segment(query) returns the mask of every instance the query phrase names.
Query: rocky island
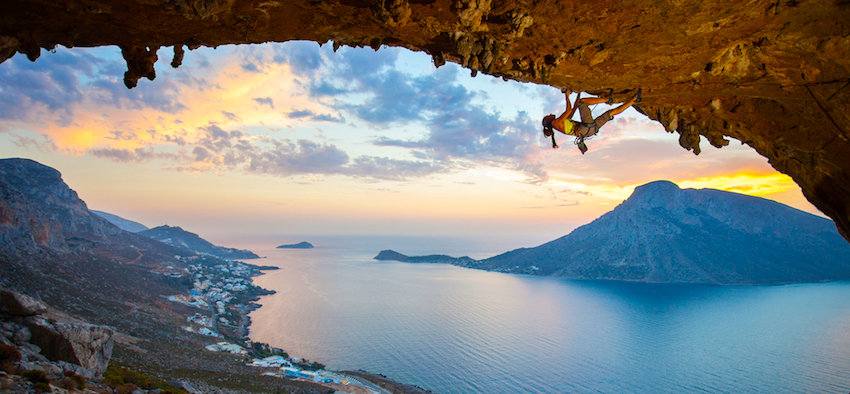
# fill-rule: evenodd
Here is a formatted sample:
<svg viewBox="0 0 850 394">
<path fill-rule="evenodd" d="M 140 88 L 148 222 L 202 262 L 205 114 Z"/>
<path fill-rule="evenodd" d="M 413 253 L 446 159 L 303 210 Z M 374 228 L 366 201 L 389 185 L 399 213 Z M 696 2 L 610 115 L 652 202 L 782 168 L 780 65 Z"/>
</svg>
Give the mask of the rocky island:
<svg viewBox="0 0 850 394">
<path fill-rule="evenodd" d="M 711 189 L 681 189 L 670 181 L 656 181 L 636 188 L 632 195 L 612 211 L 560 238 L 533 248 L 522 248 L 481 260 L 443 256 L 410 257 L 391 251 L 383 251 L 375 259 L 411 262 L 437 262 L 472 268 L 511 273 L 583 279 L 625 280 L 658 283 L 693 283 L 727 285 L 763 285 L 850 280 L 850 248 L 829 220 L 766 199 Z"/>
<path fill-rule="evenodd" d="M 310 249 L 314 248 L 314 246 L 308 242 L 302 242 L 295 244 L 281 245 L 276 248 L 280 249 Z"/>
<path fill-rule="evenodd" d="M 458 265 L 469 264 L 476 261 L 467 256 L 457 258 L 445 255 L 410 256 L 405 255 L 391 250 L 384 250 L 374 257 L 375 260 L 384 261 L 395 261 L 411 263 L 424 263 L 451 264 Z"/>
</svg>

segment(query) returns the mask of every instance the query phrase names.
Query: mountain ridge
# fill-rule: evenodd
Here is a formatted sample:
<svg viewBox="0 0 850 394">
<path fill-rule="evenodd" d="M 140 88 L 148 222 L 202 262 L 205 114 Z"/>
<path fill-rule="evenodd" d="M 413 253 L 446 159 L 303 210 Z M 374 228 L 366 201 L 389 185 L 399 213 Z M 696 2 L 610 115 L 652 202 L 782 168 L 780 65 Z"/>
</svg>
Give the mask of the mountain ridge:
<svg viewBox="0 0 850 394">
<path fill-rule="evenodd" d="M 139 232 L 138 234 L 149 237 L 155 240 L 180 248 L 202 253 L 204 253 L 227 259 L 255 259 L 260 257 L 249 250 L 242 250 L 234 248 L 228 248 L 215 245 L 205 240 L 196 234 L 185 230 L 177 226 L 163 225 Z"/>
<path fill-rule="evenodd" d="M 148 227 L 140 223 L 130 220 L 121 217 L 116 215 L 101 211 L 95 210 L 91 210 L 89 211 L 105 219 L 116 226 L 123 230 L 135 233 L 149 229 Z"/>
<path fill-rule="evenodd" d="M 464 263 L 448 262 L 459 266 L 503 272 L 582 279 L 601 279 L 669 283 L 693 283 L 731 285 L 770 285 L 792 283 L 850 280 L 850 248 L 829 220 L 766 199 L 713 189 L 681 189 L 670 181 L 656 181 L 637 187 L 631 196 L 611 211 L 566 235 L 536 247 L 515 249 L 489 258 Z"/>
</svg>

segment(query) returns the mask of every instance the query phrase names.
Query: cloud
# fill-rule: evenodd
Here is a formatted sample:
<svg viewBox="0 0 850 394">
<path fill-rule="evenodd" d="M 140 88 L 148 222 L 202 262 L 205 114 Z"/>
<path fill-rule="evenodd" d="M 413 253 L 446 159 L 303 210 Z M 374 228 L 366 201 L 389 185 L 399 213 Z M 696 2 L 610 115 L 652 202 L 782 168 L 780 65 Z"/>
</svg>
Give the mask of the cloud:
<svg viewBox="0 0 850 394">
<path fill-rule="evenodd" d="M 55 152 L 57 148 L 54 142 L 46 135 L 42 135 L 41 141 L 18 134 L 11 134 L 13 144 L 19 147 L 27 149 L 35 149 L 42 152 Z"/>
<path fill-rule="evenodd" d="M 493 165 L 524 172 L 532 183 L 547 180 L 547 173 L 538 160 L 540 148 L 537 123 L 522 111 L 510 118 L 476 103 L 482 97 L 480 93 L 471 91 L 458 82 L 459 67 L 450 65 L 422 75 L 414 75 L 401 71 L 395 67 L 398 51 L 392 50 L 374 52 L 363 49 L 345 49 L 338 53 L 338 57 L 323 78 L 311 80 L 308 92 L 314 98 L 356 95 L 363 100 L 337 100 L 324 103 L 340 112 L 345 112 L 375 128 L 386 129 L 402 124 L 418 123 L 426 127 L 429 132 L 425 138 L 414 140 L 380 137 L 373 140 L 374 146 L 410 149 L 414 157 L 421 160 L 432 159 L 431 167 L 440 167 L 441 171 L 473 165 Z M 289 118 L 307 118 L 315 115 L 310 111 L 301 110 L 288 113 Z M 452 163 L 460 159 L 467 164 Z"/>
<path fill-rule="evenodd" d="M 261 71 L 257 65 L 253 63 L 244 63 L 240 65 L 242 69 L 243 70 L 247 72 L 257 73 L 261 73 Z"/>
<path fill-rule="evenodd" d="M 379 179 L 410 179 L 481 166 L 496 166 L 522 172 L 535 183 L 548 177 L 540 162 L 536 122 L 524 113 L 507 115 L 481 105 L 483 93 L 469 90 L 458 82 L 459 67 L 450 65 L 417 76 L 397 67 L 400 50 L 386 49 L 376 52 L 365 49 L 344 48 L 336 54 L 311 42 L 292 42 L 261 47 L 224 47 L 218 67 L 204 67 L 206 56 L 199 52 L 197 61 L 188 60 L 180 70 L 163 69 L 156 81 L 128 90 L 121 83 L 125 65 L 118 54 L 100 50 L 63 51 L 51 61 L 49 56 L 36 63 L 40 70 L 15 57 L 0 68 L 0 102 L 11 100 L 8 106 L 0 105 L 0 119 L 21 118 L 31 124 L 42 110 L 65 115 L 59 126 L 48 133 L 58 142 L 112 161 L 164 160 L 182 169 L 247 171 L 280 175 L 316 173 Z M 388 130 L 404 124 L 426 129 L 426 135 L 414 138 L 376 137 L 371 148 L 391 147 L 406 150 L 409 157 L 369 153 L 352 158 L 340 147 L 301 140 L 276 140 L 265 134 L 254 134 L 225 127 L 230 123 L 246 124 L 245 129 L 257 133 L 269 113 L 260 107 L 267 106 L 282 115 L 283 123 L 274 126 L 293 130 L 291 120 L 343 124 L 353 119 L 371 129 Z M 21 145 L 36 148 L 36 142 L 20 140 Z M 235 85 L 244 93 L 233 94 Z M 167 153 L 179 148 L 181 154 Z"/>
<path fill-rule="evenodd" d="M 274 60 L 279 63 L 285 63 L 289 64 L 297 75 L 308 76 L 319 69 L 323 63 L 319 50 L 319 46 L 315 42 L 303 41 L 287 42 L 286 45 L 279 45 L 274 47 L 275 53 Z"/>
<path fill-rule="evenodd" d="M 360 177 L 369 177 L 386 180 L 404 180 L 412 178 L 417 178 L 438 173 L 444 173 L 448 171 L 447 167 L 423 161 L 412 161 L 392 159 L 384 157 L 363 156 L 354 159 L 353 165 L 347 170 L 347 174 Z"/>
<path fill-rule="evenodd" d="M 242 119 L 234 113 L 222 110 L 223 111 L 219 111 L 225 116 L 225 118 L 233 122 L 240 123 L 242 123 Z"/>
<path fill-rule="evenodd" d="M 310 110 L 294 110 L 284 115 L 291 119 L 299 119 L 316 121 L 327 122 L 340 123 L 344 123 L 344 119 L 340 117 L 335 117 L 329 114 L 317 114 Z"/>
<path fill-rule="evenodd" d="M 273 99 L 269 97 L 259 97 L 255 98 L 251 99 L 256 102 L 260 105 L 264 104 L 269 106 L 270 108 L 274 109 L 274 106 Z"/>
<path fill-rule="evenodd" d="M 249 163 L 247 170 L 256 173 L 279 175 L 308 174 L 312 173 L 323 174 L 336 174 L 343 171 L 343 166 L 349 162 L 349 158 L 347 154 L 333 145 L 320 144 L 307 140 L 298 140 L 295 144 L 288 141 L 277 144 L 276 148 L 254 156 Z"/>
<path fill-rule="evenodd" d="M 96 157 L 104 158 L 116 162 L 144 162 L 156 159 L 166 159 L 175 160 L 177 155 L 159 153 L 155 151 L 153 147 L 141 147 L 143 148 L 129 149 L 99 148 L 90 150 L 90 153 Z"/>
</svg>

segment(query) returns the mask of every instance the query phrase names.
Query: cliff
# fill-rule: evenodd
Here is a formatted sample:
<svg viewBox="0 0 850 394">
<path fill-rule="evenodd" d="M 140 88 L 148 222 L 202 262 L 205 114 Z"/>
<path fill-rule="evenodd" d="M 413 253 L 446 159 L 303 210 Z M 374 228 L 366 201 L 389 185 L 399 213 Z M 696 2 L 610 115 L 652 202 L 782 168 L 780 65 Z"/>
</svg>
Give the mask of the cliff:
<svg viewBox="0 0 850 394">
<path fill-rule="evenodd" d="M 106 220 L 90 212 L 85 203 L 62 179 L 59 171 L 28 159 L 1 159 L 0 164 L 0 254 L 19 257 L 49 254 L 65 255 L 69 254 L 92 253 L 110 259 L 148 266 L 164 261 L 171 261 L 175 255 L 189 255 L 193 254 L 120 229 Z"/>
<path fill-rule="evenodd" d="M 767 285 L 802 282 L 814 282 L 850 279 L 850 247 L 835 230 L 830 221 L 769 200 L 712 189 L 680 189 L 672 182 L 658 181 L 637 187 L 632 196 L 610 212 L 565 236 L 534 248 L 519 249 L 478 262 L 470 267 L 511 272 L 574 278 L 736 285 Z"/>
<path fill-rule="evenodd" d="M 701 137 L 717 148 L 728 144 L 730 137 L 745 143 L 767 158 L 776 169 L 794 178 L 810 201 L 834 220 L 843 237 L 850 241 L 850 88 L 850 8 L 840 0 L 722 0 L 706 2 L 698 0 L 580 0 L 568 2 L 557 0 L 292 0 L 69 0 L 58 2 L 24 0 L 0 2 L 0 60 L 22 52 L 35 61 L 42 48 L 119 45 L 128 65 L 124 83 L 133 88 L 141 77 L 155 79 L 154 63 L 160 47 L 174 47 L 173 67 L 181 65 L 185 47 L 306 40 L 352 46 L 400 46 L 431 54 L 437 67 L 450 60 L 479 73 L 600 94 L 612 88 L 619 102 L 643 86 L 645 99 L 638 107 L 646 116 L 661 123 L 668 131 L 678 133 L 680 146 L 699 154 Z"/>
</svg>

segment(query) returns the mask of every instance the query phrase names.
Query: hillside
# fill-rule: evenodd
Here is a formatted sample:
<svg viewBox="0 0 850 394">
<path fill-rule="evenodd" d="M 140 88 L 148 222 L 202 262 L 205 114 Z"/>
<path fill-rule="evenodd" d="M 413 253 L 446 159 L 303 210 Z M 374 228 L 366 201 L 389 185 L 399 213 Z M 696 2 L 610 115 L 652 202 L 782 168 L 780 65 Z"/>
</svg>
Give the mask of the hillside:
<svg viewBox="0 0 850 394">
<path fill-rule="evenodd" d="M 186 231 L 179 227 L 175 227 L 164 225 L 139 232 L 138 234 L 149 237 L 153 239 L 179 248 L 212 255 L 222 258 L 229 259 L 250 259 L 259 258 L 259 256 L 250 251 L 223 247 L 215 245 L 205 240 L 196 234 Z"/>
<path fill-rule="evenodd" d="M 850 280 L 850 247 L 837 232 L 830 221 L 766 199 L 711 189 L 680 189 L 672 182 L 658 181 L 638 187 L 630 197 L 612 211 L 560 238 L 537 247 L 519 249 L 477 262 L 471 267 L 498 271 L 576 278 L 624 280 L 667 283 L 672 282 L 735 285 L 767 285 L 788 283 Z"/>
<path fill-rule="evenodd" d="M 146 230 L 149 228 L 140 223 L 133 221 L 105 212 L 94 210 L 89 211 L 105 219 L 118 227 L 123 230 L 136 233 L 142 231 Z"/>
<path fill-rule="evenodd" d="M 251 285 L 251 277 L 260 274 L 259 267 L 197 254 L 122 230 L 89 211 L 85 202 L 63 181 L 59 171 L 28 159 L 2 159 L 0 163 L 0 294 L 0 347 L 4 393 L 49 392 L 45 387 L 34 391 L 32 383 L 21 379 L 23 371 L 42 370 L 54 385 L 63 386 L 62 380 L 73 373 L 94 380 L 107 364 L 130 368 L 133 379 L 142 389 L 103 380 L 95 386 L 99 392 L 154 393 L 164 392 L 143 383 L 137 372 L 163 380 L 188 382 L 200 392 L 211 393 L 278 392 L 313 394 L 326 393 L 328 389 L 314 384 L 258 375 L 258 368 L 246 366 L 244 357 L 208 351 L 205 347 L 223 340 L 184 329 L 195 314 L 210 316 L 211 309 L 168 300 L 173 296 L 187 297 L 195 280 L 208 281 L 221 297 L 223 289 L 214 283 L 238 283 L 230 288 L 225 313 L 217 315 L 229 322 L 219 328 L 230 340 L 238 341 L 250 319 L 242 315 L 255 306 L 250 303 L 266 291 Z M 17 306 L 15 300 L 25 300 Z"/>
</svg>

